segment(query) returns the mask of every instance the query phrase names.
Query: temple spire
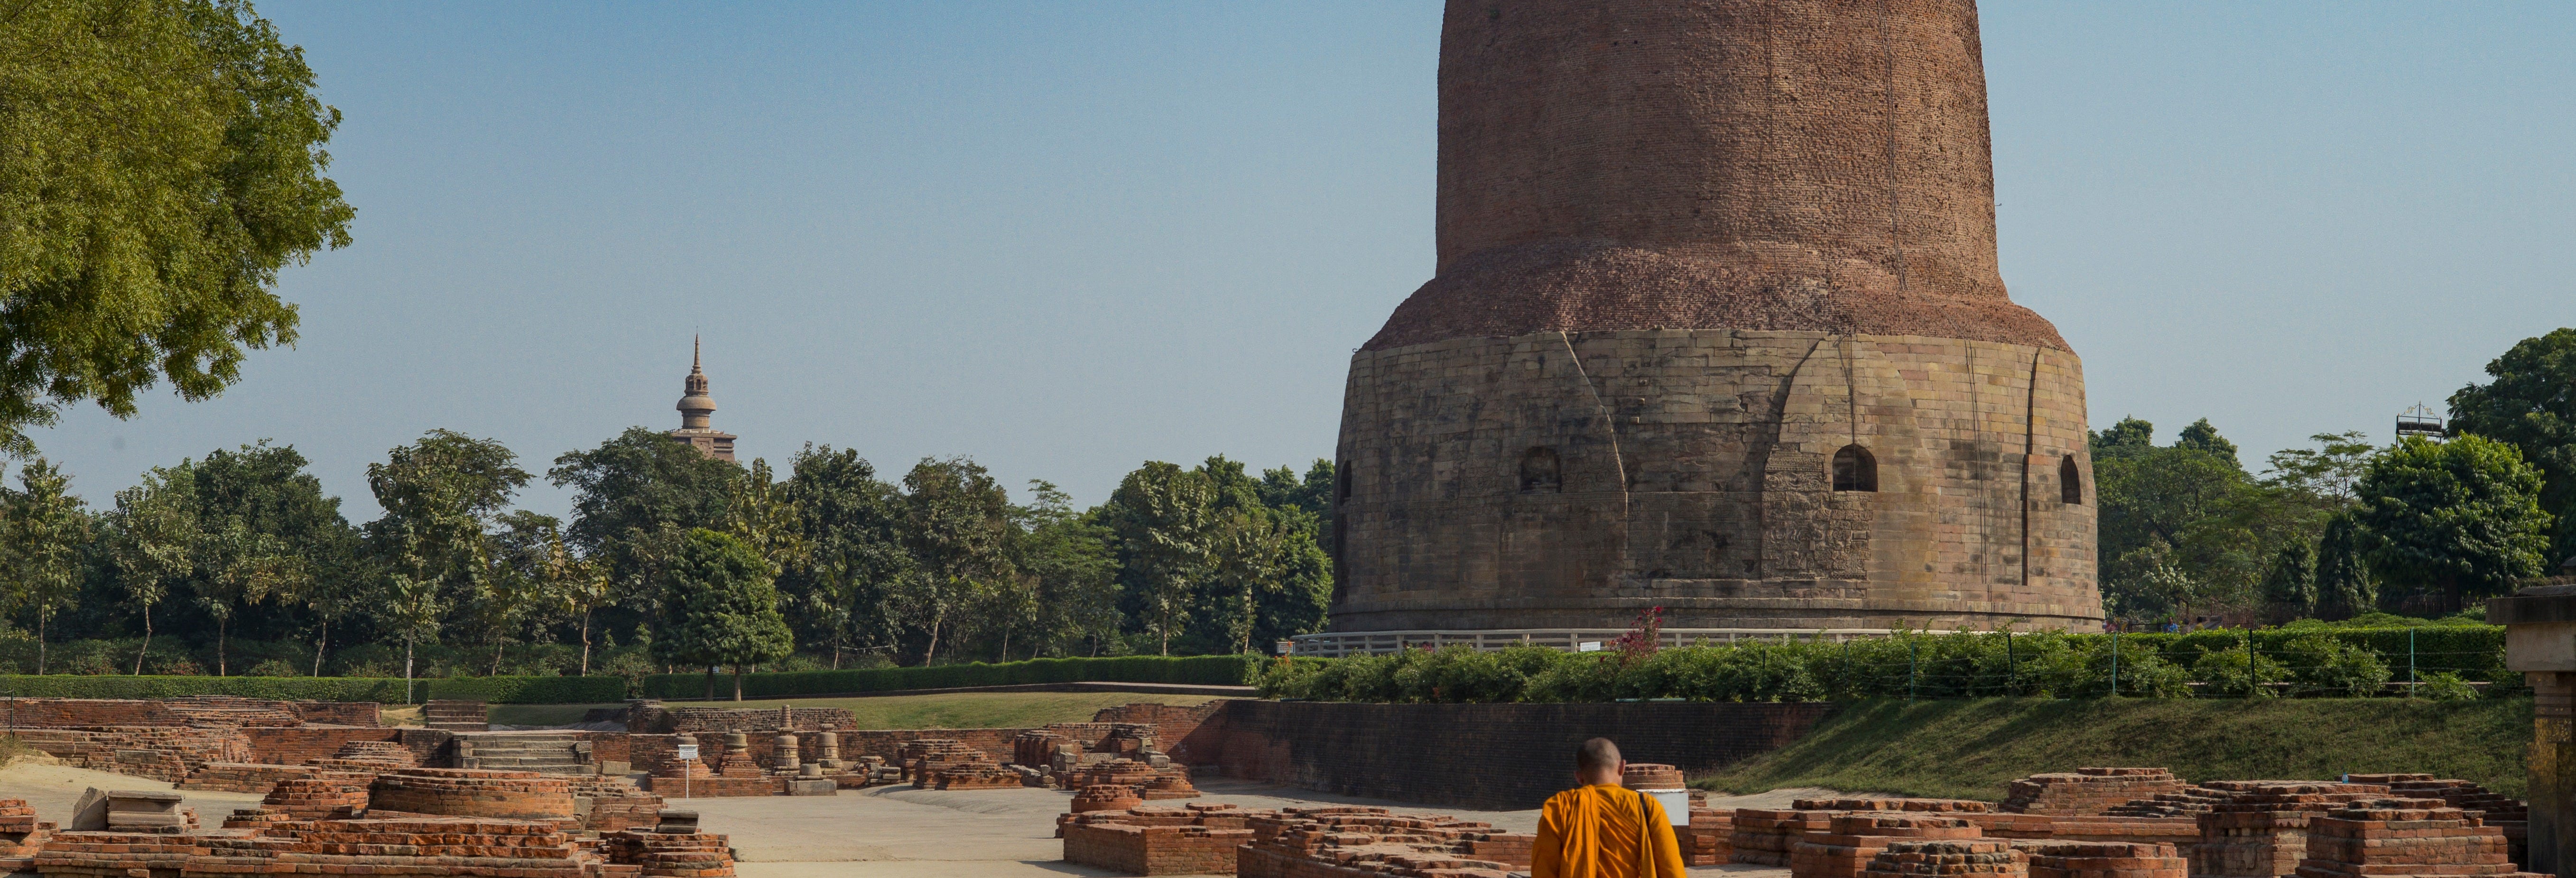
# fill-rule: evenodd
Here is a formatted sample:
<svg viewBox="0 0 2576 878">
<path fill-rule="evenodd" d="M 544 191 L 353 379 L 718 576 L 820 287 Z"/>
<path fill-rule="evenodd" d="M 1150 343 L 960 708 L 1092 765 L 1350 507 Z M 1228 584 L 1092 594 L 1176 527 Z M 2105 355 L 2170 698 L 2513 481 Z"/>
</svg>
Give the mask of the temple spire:
<svg viewBox="0 0 2576 878">
<path fill-rule="evenodd" d="M 717 407 L 709 394 L 709 381 L 702 369 L 702 342 L 693 334 L 692 349 L 692 366 L 684 381 L 684 395 L 675 406 L 682 415 L 683 424 L 680 429 L 672 431 L 671 435 L 691 445 L 709 457 L 729 461 L 734 460 L 733 447 L 734 435 L 716 430 L 711 425 L 711 418 Z"/>
</svg>

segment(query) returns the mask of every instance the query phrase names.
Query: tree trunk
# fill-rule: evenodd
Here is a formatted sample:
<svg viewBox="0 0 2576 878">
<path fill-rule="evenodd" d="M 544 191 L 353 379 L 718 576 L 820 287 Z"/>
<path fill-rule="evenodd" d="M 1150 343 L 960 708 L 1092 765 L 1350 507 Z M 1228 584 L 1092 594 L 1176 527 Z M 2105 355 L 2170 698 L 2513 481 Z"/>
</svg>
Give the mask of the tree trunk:
<svg viewBox="0 0 2576 878">
<path fill-rule="evenodd" d="M 406 639 L 406 659 L 405 664 L 406 700 L 407 704 L 417 700 L 413 685 L 414 665 L 414 638 L 407 632 Z"/>
<path fill-rule="evenodd" d="M 43 676 L 46 672 L 46 630 L 47 620 L 49 615 L 41 606 L 38 611 L 39 619 L 39 635 L 38 639 L 39 653 L 36 673 Z"/>
<path fill-rule="evenodd" d="M 143 620 L 146 632 L 137 656 L 134 674 L 139 676 L 142 672 L 153 632 L 150 614 L 151 605 L 147 602 L 143 608 Z"/>
<path fill-rule="evenodd" d="M 228 662 L 227 619 L 221 615 L 217 617 L 219 635 L 218 642 L 218 655 L 219 677 L 228 676 Z"/>
<path fill-rule="evenodd" d="M 327 634 L 328 616 L 321 616 L 318 624 L 316 658 L 314 667 L 313 676 L 318 677 L 322 676 L 322 670 L 327 648 Z"/>
<path fill-rule="evenodd" d="M 494 658 L 489 676 L 499 676 L 504 652 L 506 645 L 506 640 L 496 639 Z"/>
<path fill-rule="evenodd" d="M 930 666 L 934 663 L 936 650 L 940 637 L 940 631 L 944 621 L 944 608 L 940 613 L 935 614 L 930 629 L 930 638 L 925 652 L 924 667 Z"/>
<path fill-rule="evenodd" d="M 743 700 L 742 682 L 743 666 L 735 663 L 732 667 L 733 673 L 733 700 L 739 702 Z"/>
<path fill-rule="evenodd" d="M 591 650 L 591 640 L 589 635 L 591 616 L 591 610 L 585 609 L 580 628 L 580 636 L 582 647 L 579 675 L 586 676 Z"/>
<path fill-rule="evenodd" d="M 708 664 L 705 671 L 705 700 L 710 702 L 714 701 L 715 689 L 715 679 L 716 665 Z"/>
</svg>

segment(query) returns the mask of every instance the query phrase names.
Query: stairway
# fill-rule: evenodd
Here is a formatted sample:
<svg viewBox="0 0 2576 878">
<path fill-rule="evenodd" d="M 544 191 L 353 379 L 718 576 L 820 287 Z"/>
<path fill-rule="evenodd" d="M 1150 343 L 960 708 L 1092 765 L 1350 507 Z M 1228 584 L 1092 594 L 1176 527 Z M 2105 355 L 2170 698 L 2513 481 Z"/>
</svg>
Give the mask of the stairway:
<svg viewBox="0 0 2576 878">
<path fill-rule="evenodd" d="M 489 731 L 487 703 L 480 701 L 450 700 L 430 700 L 424 704 L 424 724 L 427 728 L 455 732 L 480 732 Z"/>
<path fill-rule="evenodd" d="M 482 732 L 457 735 L 459 767 L 493 770 L 531 771 L 554 774 L 593 774 L 598 770 L 590 760 L 587 745 L 575 734 L 540 732 Z"/>
</svg>

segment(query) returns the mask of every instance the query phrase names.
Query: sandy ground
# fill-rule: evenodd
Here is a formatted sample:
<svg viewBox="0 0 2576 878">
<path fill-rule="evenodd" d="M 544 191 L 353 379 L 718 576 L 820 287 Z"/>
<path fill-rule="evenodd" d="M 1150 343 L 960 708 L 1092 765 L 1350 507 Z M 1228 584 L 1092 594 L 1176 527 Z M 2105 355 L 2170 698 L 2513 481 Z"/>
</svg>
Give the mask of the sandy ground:
<svg viewBox="0 0 2576 878">
<path fill-rule="evenodd" d="M 24 798 L 37 812 L 39 821 L 67 822 L 75 804 L 85 790 L 93 786 L 103 790 L 173 790 L 171 784 L 150 779 L 53 764 L 40 764 L 21 759 L 0 770 L 0 797 Z M 181 791 L 185 797 L 181 807 L 196 809 L 202 826 L 218 827 L 233 809 L 257 806 L 263 797 L 244 793 Z"/>
<path fill-rule="evenodd" d="M 983 878 L 987 876 L 1114 875 L 1061 861 L 1061 841 L 1053 837 L 1056 817 L 1067 809 L 1069 793 L 1037 789 L 943 792 L 893 786 L 844 791 L 835 797 L 796 798 L 782 797 L 675 800 L 670 807 L 698 810 L 703 830 L 728 834 L 742 861 L 736 868 L 744 878 Z M 1511 831 L 1535 831 L 1537 810 L 1480 811 L 1340 796 L 1299 789 L 1212 778 L 1199 781 L 1203 801 L 1231 803 L 1246 808 L 1273 808 L 1327 804 L 1371 805 L 1483 821 Z M 1786 807 L 1790 799 L 1831 794 L 1823 790 L 1796 789 L 1751 796 L 1712 798 L 1717 807 Z M 1691 869 L 1693 875 L 1786 878 L 1786 869 L 1729 866 Z"/>
<path fill-rule="evenodd" d="M 741 878 L 1037 878 L 1117 874 L 1061 862 L 1061 841 L 1053 837 L 1056 817 L 1067 809 L 1070 793 L 1038 789 L 945 792 L 893 786 L 844 791 L 832 797 L 773 797 L 672 800 L 669 807 L 699 811 L 704 830 L 728 835 L 737 853 Z M 1534 832 L 1537 810 L 1477 811 L 1343 796 L 1278 786 L 1212 778 L 1199 781 L 1205 801 L 1232 803 L 1249 809 L 1337 804 L 1370 805 L 1488 822 L 1509 831 Z M 171 790 L 166 782 L 58 765 L 21 762 L 0 769 L 0 797 L 25 798 L 45 821 L 66 821 L 76 800 L 87 788 Z M 217 826 L 232 809 L 256 806 L 261 797 L 250 794 L 182 791 L 204 826 Z M 1753 796 L 1711 798 L 1717 807 L 1786 807 L 1790 799 L 1831 794 L 1825 790 L 1790 789 Z M 1691 868 L 1702 878 L 1786 878 L 1788 870 L 1742 866 Z"/>
</svg>

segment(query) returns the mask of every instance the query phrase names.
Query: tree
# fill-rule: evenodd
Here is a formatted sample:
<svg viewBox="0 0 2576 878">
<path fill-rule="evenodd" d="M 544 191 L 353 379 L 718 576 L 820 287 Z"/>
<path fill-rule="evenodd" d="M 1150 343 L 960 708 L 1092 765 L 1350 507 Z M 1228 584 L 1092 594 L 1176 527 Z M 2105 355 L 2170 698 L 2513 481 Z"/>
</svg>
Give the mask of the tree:
<svg viewBox="0 0 2576 878">
<path fill-rule="evenodd" d="M 2089 433 L 2089 454 L 2097 463 L 2107 458 L 2120 456 L 2152 447 L 2153 423 L 2134 417 L 2125 417 L 2111 427 Z"/>
<path fill-rule="evenodd" d="M 260 569 L 276 575 L 272 584 L 263 586 L 262 597 L 302 608 L 313 614 L 316 674 L 327 650 L 330 625 L 358 611 L 365 598 L 350 584 L 368 575 L 360 569 L 358 535 L 341 514 L 338 498 L 324 494 L 319 479 L 307 471 L 307 461 L 291 446 L 273 446 L 265 439 L 233 449 L 218 449 L 201 460 L 179 464 L 190 473 L 192 515 L 203 534 L 239 527 L 244 533 L 238 540 L 209 544 L 206 550 L 254 549 L 263 556 Z M 206 575 L 242 559 L 225 555 L 197 566 Z"/>
<path fill-rule="evenodd" d="M 475 625 L 493 650 L 489 674 L 500 675 L 507 644 L 517 641 L 522 632 L 570 616 L 576 599 L 572 593 L 579 585 L 580 574 L 572 570 L 556 518 L 528 511 L 514 511 L 497 516 L 498 531 L 490 536 L 490 548 L 486 554 L 487 571 L 475 579 L 476 590 L 468 608 Z"/>
<path fill-rule="evenodd" d="M 2318 498 L 2338 511 L 2354 502 L 2353 487 L 2367 470 L 2371 461 L 2380 451 L 2359 430 L 2341 433 L 2320 433 L 2310 437 L 2319 447 L 2312 449 L 2283 449 L 2268 457 L 2267 480 L 2303 495 Z"/>
<path fill-rule="evenodd" d="M 592 450 L 570 452 L 557 457 L 547 475 L 551 484 L 575 490 L 571 520 L 565 535 L 583 556 L 606 566 L 621 600 L 649 614 L 657 611 L 658 597 L 667 591 L 663 577 L 691 528 L 727 529 L 731 523 L 729 503 L 743 469 L 730 462 L 712 459 L 666 434 L 639 426 L 630 428 Z"/>
<path fill-rule="evenodd" d="M 863 649 L 894 648 L 888 598 L 896 583 L 911 572 L 911 559 L 898 540 L 902 512 L 895 488 L 876 478 L 873 467 L 853 450 L 808 445 L 791 460 L 791 475 L 784 485 L 784 498 L 794 509 L 801 540 L 808 550 L 785 566 L 778 583 L 809 635 L 808 641 L 821 640 L 832 644 L 832 667 L 838 669 L 844 648 L 855 635 Z"/>
<path fill-rule="evenodd" d="M 412 678 L 417 641 L 434 637 L 450 606 L 480 590 L 478 580 L 488 572 L 486 524 L 531 477 L 515 465 L 517 457 L 498 441 L 478 439 L 449 430 L 432 430 L 414 443 L 391 449 L 386 462 L 368 465 L 368 484 L 384 514 L 365 528 L 371 552 L 382 564 L 378 605 L 380 615 L 404 636 L 406 681 Z"/>
<path fill-rule="evenodd" d="M 2223 438 L 2207 418 L 2203 418 L 2185 428 L 2178 437 L 2175 447 L 2202 451 L 2219 457 L 2233 464 L 2238 462 L 2238 450 L 2234 443 Z"/>
<path fill-rule="evenodd" d="M 2293 541 L 2280 548 L 2262 583 L 2263 596 L 2275 624 L 2309 616 L 2316 607 L 2315 559 L 2313 546 L 2304 541 Z"/>
<path fill-rule="evenodd" d="M 197 557 L 200 574 L 193 582 L 197 604 L 216 621 L 218 634 L 218 676 L 228 676 L 228 633 L 236 608 L 262 603 L 272 598 L 292 593 L 311 580 L 312 570 L 280 538 L 254 529 L 246 518 L 237 516 L 224 519 L 200 530 L 193 554 Z"/>
<path fill-rule="evenodd" d="M 176 588 L 185 586 L 196 570 L 192 551 L 198 540 L 192 468 L 184 464 L 178 467 L 157 467 L 145 474 L 141 483 L 116 494 L 117 507 L 108 517 L 110 555 L 128 602 L 139 609 L 145 633 L 135 658 L 135 674 L 142 674 L 154 632 L 152 610 Z"/>
<path fill-rule="evenodd" d="M 1207 567 L 1208 583 L 1226 597 L 1218 608 L 1225 619 L 1228 646 L 1236 653 L 1251 653 L 1254 633 L 1259 626 L 1264 599 L 1284 585 L 1279 563 L 1289 532 L 1266 507 L 1229 509 L 1217 514 L 1210 540 L 1210 562 Z"/>
<path fill-rule="evenodd" d="M 11 595 L 21 607 L 32 607 L 38 622 L 37 674 L 46 673 L 46 629 L 48 621 L 78 593 L 82 580 L 83 550 L 91 541 L 92 522 L 81 499 L 66 492 L 70 478 L 45 459 L 38 458 L 23 465 L 20 472 L 21 490 L 8 492 L 5 503 L 6 567 Z"/>
<path fill-rule="evenodd" d="M 2509 593 L 2517 580 L 2538 576 L 2543 568 L 2542 553 L 2547 549 L 2550 518 L 2538 505 L 2541 477 L 2513 446 L 2474 435 L 2461 435 L 2443 443 L 2409 436 L 2376 460 L 2356 488 L 2355 521 L 2374 538 L 2374 565 L 2394 578 L 2443 599 L 2442 611 L 2456 611 L 2466 598 Z"/>
<path fill-rule="evenodd" d="M 974 603 L 983 592 L 1010 575 L 1008 549 L 1012 536 L 1012 509 L 1006 493 L 982 466 L 966 458 L 922 459 L 904 477 L 902 542 L 911 558 L 913 572 L 898 591 L 897 602 L 913 622 L 928 634 L 923 664 L 934 663 L 941 638 L 959 609 Z"/>
<path fill-rule="evenodd" d="M 1160 654 L 1169 655 L 1172 635 L 1191 620 L 1199 587 L 1210 575 L 1216 530 L 1217 496 L 1215 483 L 1203 472 L 1186 471 L 1171 463 L 1151 461 L 1126 476 L 1114 493 L 1103 516 L 1117 543 L 1123 589 L 1139 607 L 1138 618 L 1158 640 Z"/>
<path fill-rule="evenodd" d="M 777 660 L 793 652 L 793 635 L 778 609 L 779 597 L 772 580 L 774 570 L 753 546 L 731 535 L 703 528 L 690 531 L 678 552 L 670 581 L 672 593 L 663 599 L 669 610 L 665 624 L 671 655 L 686 662 L 708 666 L 708 698 L 713 699 L 713 666 L 730 663 L 734 672 L 734 700 L 742 700 L 741 676 L 744 665 Z"/>
<path fill-rule="evenodd" d="M 1030 482 L 1031 503 L 1014 511 L 1021 536 L 1012 545 L 1011 566 L 1033 582 L 1036 593 L 1034 613 L 1029 625 L 1032 658 L 1051 647 L 1061 650 L 1063 643 L 1089 641 L 1095 645 L 1118 634 L 1120 618 L 1115 573 L 1116 559 L 1109 545 L 1109 532 L 1091 515 L 1073 511 L 1070 497 L 1051 483 L 1036 479 Z"/>
<path fill-rule="evenodd" d="M 324 171 L 330 158 L 322 148 L 341 117 L 313 96 L 314 76 L 300 54 L 240 0 L 140 0 L 128 3 L 29 2 L 0 17 L 0 141 L 0 212 L 11 217 L 0 237 L 0 334 L 7 341 L 0 376 L 0 450 L 31 454 L 22 426 L 51 423 L 64 405 L 90 399 L 120 418 L 133 414 L 135 394 L 166 378 L 185 400 L 207 399 L 235 381 L 245 350 L 294 342 L 297 310 L 272 292 L 279 269 L 325 247 L 346 246 L 352 211 Z"/>
<path fill-rule="evenodd" d="M 2536 468 L 2544 479 L 2538 502 L 2556 520 L 2548 560 L 2555 562 L 2576 558 L 2576 329 L 2562 328 L 2520 342 L 2484 368 L 2492 382 L 2465 386 L 2449 399 L 2451 431 L 2477 435 L 2514 445 L 2528 464 Z"/>
<path fill-rule="evenodd" d="M 2347 619 L 2374 610 L 2378 600 L 2376 580 L 2370 568 L 2371 542 L 2351 512 L 2347 511 L 2331 518 L 2323 528 L 2316 556 L 2317 616 L 2329 620 Z"/>
</svg>

